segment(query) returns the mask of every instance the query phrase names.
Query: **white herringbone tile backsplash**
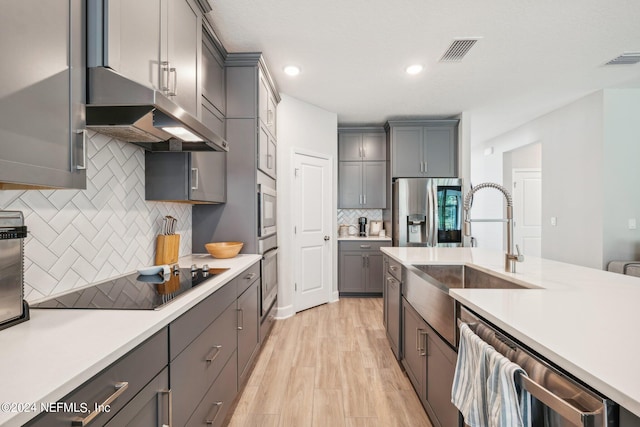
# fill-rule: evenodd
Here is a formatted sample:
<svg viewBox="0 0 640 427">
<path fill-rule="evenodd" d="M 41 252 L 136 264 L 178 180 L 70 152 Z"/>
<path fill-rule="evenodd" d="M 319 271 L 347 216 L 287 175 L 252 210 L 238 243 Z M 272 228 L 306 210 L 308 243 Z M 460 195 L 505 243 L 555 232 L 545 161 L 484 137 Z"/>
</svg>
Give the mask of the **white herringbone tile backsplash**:
<svg viewBox="0 0 640 427">
<path fill-rule="evenodd" d="M 154 262 L 156 237 L 161 227 L 163 217 L 170 214 L 178 219 L 177 234 L 181 235 L 180 256 L 191 254 L 192 228 L 191 206 L 177 203 L 147 202 L 145 198 L 144 150 L 138 147 L 91 132 L 88 144 L 87 190 L 0 190 L 0 210 L 21 210 L 30 235 L 25 239 L 25 298 L 30 301 L 61 292 L 80 286 L 130 272 Z"/>
</svg>

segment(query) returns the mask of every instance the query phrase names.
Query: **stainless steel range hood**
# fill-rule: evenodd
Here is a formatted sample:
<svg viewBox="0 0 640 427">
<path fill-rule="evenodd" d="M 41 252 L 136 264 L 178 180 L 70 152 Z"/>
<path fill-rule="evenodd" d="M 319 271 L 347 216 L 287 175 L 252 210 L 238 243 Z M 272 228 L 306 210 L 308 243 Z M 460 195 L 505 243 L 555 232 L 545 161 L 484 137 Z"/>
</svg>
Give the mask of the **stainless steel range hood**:
<svg viewBox="0 0 640 427">
<path fill-rule="evenodd" d="M 160 91 L 152 89 L 131 80 L 106 67 L 90 67 L 87 72 L 88 86 L 86 112 L 86 128 L 124 141 L 133 143 L 151 151 L 228 151 L 228 143 L 196 118 L 177 105 Z"/>
</svg>

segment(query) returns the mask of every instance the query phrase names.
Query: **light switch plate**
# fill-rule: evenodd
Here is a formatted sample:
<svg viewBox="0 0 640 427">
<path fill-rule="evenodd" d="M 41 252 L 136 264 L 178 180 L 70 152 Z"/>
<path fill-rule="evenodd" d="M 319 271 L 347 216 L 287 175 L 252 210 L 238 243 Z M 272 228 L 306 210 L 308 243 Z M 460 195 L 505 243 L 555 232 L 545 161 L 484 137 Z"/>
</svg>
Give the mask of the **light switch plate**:
<svg viewBox="0 0 640 427">
<path fill-rule="evenodd" d="M 557 224 L 557 217 L 551 217 L 550 220 L 550 222 L 552 226 L 556 226 Z"/>
<path fill-rule="evenodd" d="M 630 218 L 632 219 L 628 219 L 628 229 L 631 230 L 635 230 L 637 227 L 636 219 L 634 218 Z"/>
</svg>

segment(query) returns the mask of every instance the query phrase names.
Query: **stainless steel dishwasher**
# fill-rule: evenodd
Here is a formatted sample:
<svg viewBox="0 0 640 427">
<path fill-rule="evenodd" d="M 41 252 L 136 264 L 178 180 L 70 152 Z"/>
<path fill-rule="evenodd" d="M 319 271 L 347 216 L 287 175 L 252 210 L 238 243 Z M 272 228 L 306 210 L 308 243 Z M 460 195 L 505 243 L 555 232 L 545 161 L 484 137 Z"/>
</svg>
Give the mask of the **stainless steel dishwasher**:
<svg viewBox="0 0 640 427">
<path fill-rule="evenodd" d="M 528 376 L 520 376 L 520 385 L 532 395 L 532 427 L 618 427 L 618 405 L 612 401 L 581 384 L 537 356 L 484 320 L 467 309 L 462 307 L 460 311 L 460 321 L 465 323 L 483 340 L 513 362 L 519 365 L 526 371 Z"/>
</svg>

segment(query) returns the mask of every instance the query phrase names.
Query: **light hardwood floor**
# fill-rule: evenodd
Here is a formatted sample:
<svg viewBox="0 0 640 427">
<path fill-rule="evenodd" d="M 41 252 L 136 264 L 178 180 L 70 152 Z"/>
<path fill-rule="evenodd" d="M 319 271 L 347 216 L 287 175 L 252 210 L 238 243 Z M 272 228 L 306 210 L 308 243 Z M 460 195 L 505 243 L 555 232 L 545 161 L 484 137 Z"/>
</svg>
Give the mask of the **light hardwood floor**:
<svg viewBox="0 0 640 427">
<path fill-rule="evenodd" d="M 382 321 L 382 298 L 343 298 L 338 302 L 324 305 L 299 313 L 288 319 L 277 321 L 270 336 L 266 341 L 252 373 L 236 407 L 229 425 L 235 427 L 261 426 L 302 427 L 354 427 L 389 426 L 432 427 L 409 381 L 398 365 L 389 347 Z"/>
</svg>

